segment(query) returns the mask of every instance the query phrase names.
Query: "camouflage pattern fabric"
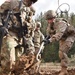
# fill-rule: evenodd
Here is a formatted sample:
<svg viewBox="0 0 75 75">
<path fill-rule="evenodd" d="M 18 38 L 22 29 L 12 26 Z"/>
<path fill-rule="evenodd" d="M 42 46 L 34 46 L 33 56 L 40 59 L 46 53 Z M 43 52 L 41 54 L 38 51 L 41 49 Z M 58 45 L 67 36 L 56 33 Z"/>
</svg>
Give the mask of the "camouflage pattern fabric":
<svg viewBox="0 0 75 75">
<path fill-rule="evenodd" d="M 2 58 L 1 63 L 3 71 L 3 73 L 6 69 L 9 74 L 11 67 L 12 69 L 12 65 L 15 65 L 15 59 L 16 61 L 15 56 L 15 47 L 17 44 L 17 43 L 14 38 L 15 37 L 9 36 L 5 37 L 4 36 L 3 43 L 1 51 L 1 54 Z"/>
<path fill-rule="evenodd" d="M 2 13 L 6 10 L 9 10 L 11 5 L 10 6 L 10 2 L 4 2 L 0 7 L 0 13 Z"/>
<path fill-rule="evenodd" d="M 6 67 L 9 62 L 8 68 L 9 66 L 9 71 L 10 73 L 10 69 L 13 67 L 11 66 L 15 64 L 16 56 L 18 57 L 22 54 L 20 54 L 20 50 L 17 50 L 16 54 L 17 53 L 16 55 L 15 52 L 15 48 L 18 44 L 17 41 L 18 39 L 16 33 L 15 34 L 14 30 L 8 30 L 9 32 L 9 34 L 5 37 L 3 45 L 2 50 L 6 52 L 0 52 L 5 54 L 3 55 L 2 53 L 3 56 L 3 60 L 2 59 L 1 64 L 3 62 L 4 63 L 4 61 L 6 61 L 5 65 L 3 63 L 2 66 L 3 64 L 5 68 L 5 66 L 6 64 Z M 34 29 L 32 28 L 34 25 L 32 21 L 31 23 L 33 14 L 31 15 L 28 14 L 28 12 L 30 12 L 29 10 L 27 13 L 26 9 L 27 8 L 26 5 L 22 4 L 23 5 L 19 8 L 21 9 L 16 12 L 20 11 L 19 12 L 21 15 L 20 14 L 22 25 L 23 26 L 27 24 L 28 32 L 25 36 L 26 40 L 26 44 L 29 46 L 26 48 L 26 50 L 28 53 L 29 55 L 30 53 L 34 55 L 35 49 L 34 50 L 34 45 L 32 41 L 32 37 L 33 33 L 32 33 Z M 14 11 L 16 7 L 15 6 L 17 2 L 14 3 L 14 2 L 16 0 L 12 0 L 11 4 L 10 2 L 5 2 L 3 6 L 2 4 L 3 8 L 3 11 L 1 13 L 5 11 L 6 10 L 13 9 Z M 26 18 L 29 17 L 29 19 Z M 12 23 L 9 24 L 12 25 Z M 5 58 L 6 56 L 6 59 L 4 59 Z M 14 4 L 13 6 L 13 2 Z M 4 6 L 5 4 L 5 8 Z M 6 50 L 3 50 L 4 49 Z"/>
<path fill-rule="evenodd" d="M 35 47 L 40 48 L 41 41 L 44 39 L 44 36 L 40 30 L 35 30 L 34 33 L 34 43 Z"/>
<path fill-rule="evenodd" d="M 33 14 L 31 15 L 29 14 L 31 10 L 30 11 L 30 7 L 27 7 L 23 4 L 21 8 L 20 7 L 21 13 L 21 18 L 23 27 L 25 25 L 27 25 L 28 32 L 25 37 L 26 39 L 27 48 L 26 49 L 27 52 L 30 53 L 34 54 L 35 48 L 34 50 L 34 45 L 32 41 L 32 37 L 34 33 L 33 34 L 34 28 L 33 30 L 34 26 L 33 28 L 34 24 L 32 21 L 32 18 Z"/>
<path fill-rule="evenodd" d="M 67 66 L 68 66 L 68 57 L 67 54 L 69 50 L 70 50 L 75 40 L 75 32 L 69 34 L 70 30 L 72 31 L 74 31 L 74 27 L 70 27 L 71 29 L 68 28 L 68 23 L 62 20 L 61 18 L 56 18 L 54 22 L 54 25 L 52 25 L 55 30 L 55 34 L 52 35 L 50 39 L 50 42 L 59 41 L 59 57 L 61 61 L 61 67 L 63 67 L 61 68 L 62 71 L 66 72 Z M 50 30 L 48 29 L 50 33 L 51 34 Z M 66 34 L 68 34 L 66 35 Z M 70 25 L 71 26 L 71 25 Z M 67 36 L 68 35 L 68 36 Z"/>
</svg>

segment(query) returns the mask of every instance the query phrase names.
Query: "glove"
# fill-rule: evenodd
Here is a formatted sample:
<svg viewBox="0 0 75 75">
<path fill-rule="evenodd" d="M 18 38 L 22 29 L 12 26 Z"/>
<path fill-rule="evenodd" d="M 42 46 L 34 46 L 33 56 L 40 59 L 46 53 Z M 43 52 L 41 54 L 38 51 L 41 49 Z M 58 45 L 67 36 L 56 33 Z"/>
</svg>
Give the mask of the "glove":
<svg viewBox="0 0 75 75">
<path fill-rule="evenodd" d="M 45 36 L 46 39 L 50 39 L 50 36 L 48 35 Z"/>
<path fill-rule="evenodd" d="M 43 41 L 45 44 L 45 45 L 50 43 L 49 39 L 46 40 L 45 38 Z"/>
</svg>

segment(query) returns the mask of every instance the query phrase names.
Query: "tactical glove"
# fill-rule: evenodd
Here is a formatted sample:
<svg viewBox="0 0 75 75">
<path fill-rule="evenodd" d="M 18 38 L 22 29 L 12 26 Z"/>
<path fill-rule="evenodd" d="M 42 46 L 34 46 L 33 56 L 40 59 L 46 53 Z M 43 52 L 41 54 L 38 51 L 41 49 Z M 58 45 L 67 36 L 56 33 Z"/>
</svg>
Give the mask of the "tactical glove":
<svg viewBox="0 0 75 75">
<path fill-rule="evenodd" d="M 43 45 L 49 44 L 50 42 L 48 38 L 47 40 L 45 39 L 42 41 L 46 44 Z"/>
</svg>

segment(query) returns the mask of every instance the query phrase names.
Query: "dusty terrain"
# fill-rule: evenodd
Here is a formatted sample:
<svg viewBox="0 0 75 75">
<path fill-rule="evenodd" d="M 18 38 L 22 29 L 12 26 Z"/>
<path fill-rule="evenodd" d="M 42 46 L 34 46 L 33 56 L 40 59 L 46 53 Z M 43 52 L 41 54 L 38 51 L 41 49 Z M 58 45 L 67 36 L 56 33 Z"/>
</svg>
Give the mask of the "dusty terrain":
<svg viewBox="0 0 75 75">
<path fill-rule="evenodd" d="M 40 75 L 59 75 L 60 71 L 60 64 L 56 63 L 57 64 L 53 63 L 42 63 L 39 70 Z M 73 65 L 69 65 L 68 70 L 68 75 L 75 75 L 75 66 Z"/>
<path fill-rule="evenodd" d="M 9 68 L 7 67 L 5 68 L 3 66 L 2 71 L 0 71 L 0 75 L 59 75 L 61 67 L 60 67 L 60 63 L 53 63 L 53 62 L 50 62 L 50 63 L 42 63 L 40 65 L 38 74 L 36 74 L 35 70 L 36 70 L 36 67 L 32 66 L 37 64 L 35 64 L 35 61 L 34 64 L 33 63 L 32 61 L 34 60 L 32 58 L 35 58 L 33 56 L 23 56 L 20 58 L 21 59 L 17 61 L 15 66 L 14 65 L 12 70 L 9 70 Z M 73 62 L 73 63 L 69 63 L 69 65 L 68 65 L 68 75 L 75 75 L 75 63 Z M 8 74 L 11 71 L 11 74 Z M 30 64 L 32 65 L 30 66 Z M 31 57 L 32 57 L 32 58 Z M 29 60 L 28 59 L 29 59 Z M 9 65 L 9 64 L 8 64 Z M 29 66 L 30 66 L 30 67 Z M 3 71 L 3 72 L 2 71 Z"/>
<path fill-rule="evenodd" d="M 15 74 L 11 74 L 11 75 L 59 75 L 60 72 L 60 65 L 58 63 L 55 64 L 55 63 L 41 63 L 40 68 L 39 68 L 39 73 L 38 74 L 30 74 L 27 72 L 24 71 L 23 73 L 21 73 L 21 70 L 16 71 L 18 72 L 18 74 L 16 73 Z M 74 65 L 68 67 L 68 75 L 75 75 L 75 66 Z M 9 75 L 4 73 L 3 74 L 0 74 L 0 75 Z M 33 70 L 32 70 L 33 71 Z M 20 74 L 19 74 L 20 73 Z"/>
</svg>

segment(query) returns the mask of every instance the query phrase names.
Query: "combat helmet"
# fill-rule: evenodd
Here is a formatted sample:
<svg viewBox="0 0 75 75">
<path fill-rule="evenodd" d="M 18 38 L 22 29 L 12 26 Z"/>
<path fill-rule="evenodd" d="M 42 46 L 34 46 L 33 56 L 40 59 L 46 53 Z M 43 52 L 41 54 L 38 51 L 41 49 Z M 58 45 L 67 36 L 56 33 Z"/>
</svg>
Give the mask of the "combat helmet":
<svg viewBox="0 0 75 75">
<path fill-rule="evenodd" d="M 52 10 L 47 11 L 45 14 L 45 18 L 48 19 L 46 20 L 51 19 L 56 17 L 56 12 Z"/>
<path fill-rule="evenodd" d="M 36 26 L 39 28 L 41 28 L 41 23 L 39 22 L 37 22 Z"/>
<path fill-rule="evenodd" d="M 38 1 L 36 0 L 30 0 L 34 3 Z"/>
<path fill-rule="evenodd" d="M 34 16 L 35 14 L 35 10 L 33 6 L 31 6 L 30 9 L 31 13 L 30 11 L 30 15 L 32 12 Z"/>
<path fill-rule="evenodd" d="M 26 7 L 26 11 L 27 13 L 30 12 L 30 8 L 28 7 Z"/>
</svg>

